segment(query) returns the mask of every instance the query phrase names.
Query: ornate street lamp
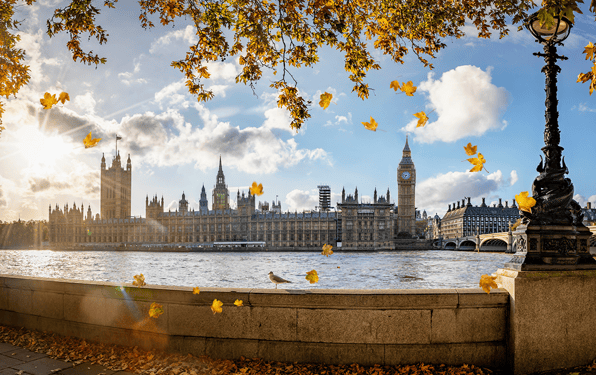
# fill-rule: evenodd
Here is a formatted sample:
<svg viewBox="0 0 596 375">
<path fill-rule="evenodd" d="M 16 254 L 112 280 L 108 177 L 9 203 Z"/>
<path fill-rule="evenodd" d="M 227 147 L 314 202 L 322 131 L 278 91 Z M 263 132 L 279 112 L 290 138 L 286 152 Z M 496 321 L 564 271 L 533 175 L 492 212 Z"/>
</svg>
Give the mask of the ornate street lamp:
<svg viewBox="0 0 596 375">
<path fill-rule="evenodd" d="M 541 70 L 546 76 L 546 101 L 544 141 L 545 145 L 542 149 L 544 156 L 536 169 L 539 173 L 532 185 L 532 194 L 536 202 L 531 213 L 520 211 L 522 222 L 513 234 L 517 239 L 518 251 L 504 267 L 517 270 L 596 269 L 596 262 L 589 252 L 589 245 L 590 230 L 582 224 L 583 216 L 580 205 L 573 198 L 574 188 L 570 179 L 563 176 L 569 172 L 562 156 L 563 148 L 559 146 L 560 134 L 558 126 L 557 97 L 557 74 L 561 69 L 556 64 L 557 59 L 567 60 L 567 57 L 556 55 L 556 45 L 560 45 L 568 37 L 573 24 L 565 17 L 555 17 L 553 26 L 549 28 L 540 24 L 538 13 L 534 13 L 525 22 L 525 26 L 539 42 L 544 45 L 544 53 L 534 53 L 535 56 L 544 57 L 546 64 Z"/>
</svg>

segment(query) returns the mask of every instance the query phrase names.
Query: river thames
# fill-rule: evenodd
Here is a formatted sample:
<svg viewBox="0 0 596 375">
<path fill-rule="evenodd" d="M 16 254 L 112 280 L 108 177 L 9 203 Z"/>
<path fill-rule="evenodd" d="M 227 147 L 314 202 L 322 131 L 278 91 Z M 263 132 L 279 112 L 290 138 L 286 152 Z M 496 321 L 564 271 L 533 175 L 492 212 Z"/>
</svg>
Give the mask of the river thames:
<svg viewBox="0 0 596 375">
<path fill-rule="evenodd" d="M 127 283 L 132 283 L 134 275 L 142 273 L 148 285 L 238 288 L 275 288 L 268 278 L 269 271 L 293 282 L 279 287 L 289 289 L 427 289 L 450 288 L 477 288 L 481 274 L 493 274 L 511 258 L 512 254 L 445 251 L 353 252 L 337 252 L 328 257 L 315 252 L 299 253 L 278 252 L 178 253 L 91 251 L 1 250 L 0 255 L 0 274 Z M 305 278 L 306 272 L 314 269 L 319 273 L 319 283 L 311 284 Z"/>
</svg>

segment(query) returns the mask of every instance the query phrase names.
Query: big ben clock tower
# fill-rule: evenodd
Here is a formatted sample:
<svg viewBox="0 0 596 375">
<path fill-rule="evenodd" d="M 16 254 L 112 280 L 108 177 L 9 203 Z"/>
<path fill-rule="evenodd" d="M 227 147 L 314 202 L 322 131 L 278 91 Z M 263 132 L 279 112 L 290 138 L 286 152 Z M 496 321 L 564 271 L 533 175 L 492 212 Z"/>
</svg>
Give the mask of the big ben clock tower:
<svg viewBox="0 0 596 375">
<path fill-rule="evenodd" d="M 406 142 L 403 151 L 402 158 L 398 166 L 397 173 L 398 195 L 398 224 L 397 233 L 405 232 L 415 236 L 415 193 L 416 173 L 414 164 L 411 158 L 411 152 L 408 143 L 408 138 L 406 138 Z"/>
<path fill-rule="evenodd" d="M 216 184 L 213 190 L 212 210 L 222 210 L 229 209 L 229 194 L 227 185 L 225 183 L 225 177 L 223 173 L 221 159 L 220 155 L 219 170 L 217 176 Z"/>
</svg>

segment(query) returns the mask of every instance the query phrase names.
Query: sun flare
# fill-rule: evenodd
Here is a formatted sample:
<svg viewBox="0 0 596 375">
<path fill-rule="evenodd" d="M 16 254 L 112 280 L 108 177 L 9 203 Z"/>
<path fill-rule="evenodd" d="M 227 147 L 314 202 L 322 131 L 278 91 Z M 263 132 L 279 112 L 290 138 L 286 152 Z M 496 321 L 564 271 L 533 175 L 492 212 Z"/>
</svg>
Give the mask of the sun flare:
<svg viewBox="0 0 596 375">
<path fill-rule="evenodd" d="M 59 135 L 49 135 L 44 133 L 35 126 L 22 125 L 15 131 L 14 138 L 16 140 L 13 144 L 19 152 L 19 156 L 30 166 L 40 165 L 49 166 L 55 165 L 61 158 L 66 156 L 72 152 L 74 147 L 70 142 L 65 141 L 63 137 Z"/>
</svg>

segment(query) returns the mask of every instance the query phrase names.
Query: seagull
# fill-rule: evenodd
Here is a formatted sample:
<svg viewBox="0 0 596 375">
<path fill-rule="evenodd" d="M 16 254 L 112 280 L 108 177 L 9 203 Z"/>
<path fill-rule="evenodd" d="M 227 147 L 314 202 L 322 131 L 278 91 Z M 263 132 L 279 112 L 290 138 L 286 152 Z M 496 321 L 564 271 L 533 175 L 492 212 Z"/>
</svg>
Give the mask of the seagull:
<svg viewBox="0 0 596 375">
<path fill-rule="evenodd" d="M 273 272 L 269 272 L 269 277 L 271 281 L 275 284 L 276 284 L 276 290 L 277 288 L 277 284 L 286 283 L 291 283 L 291 281 L 286 280 L 280 277 L 273 274 Z"/>
</svg>

